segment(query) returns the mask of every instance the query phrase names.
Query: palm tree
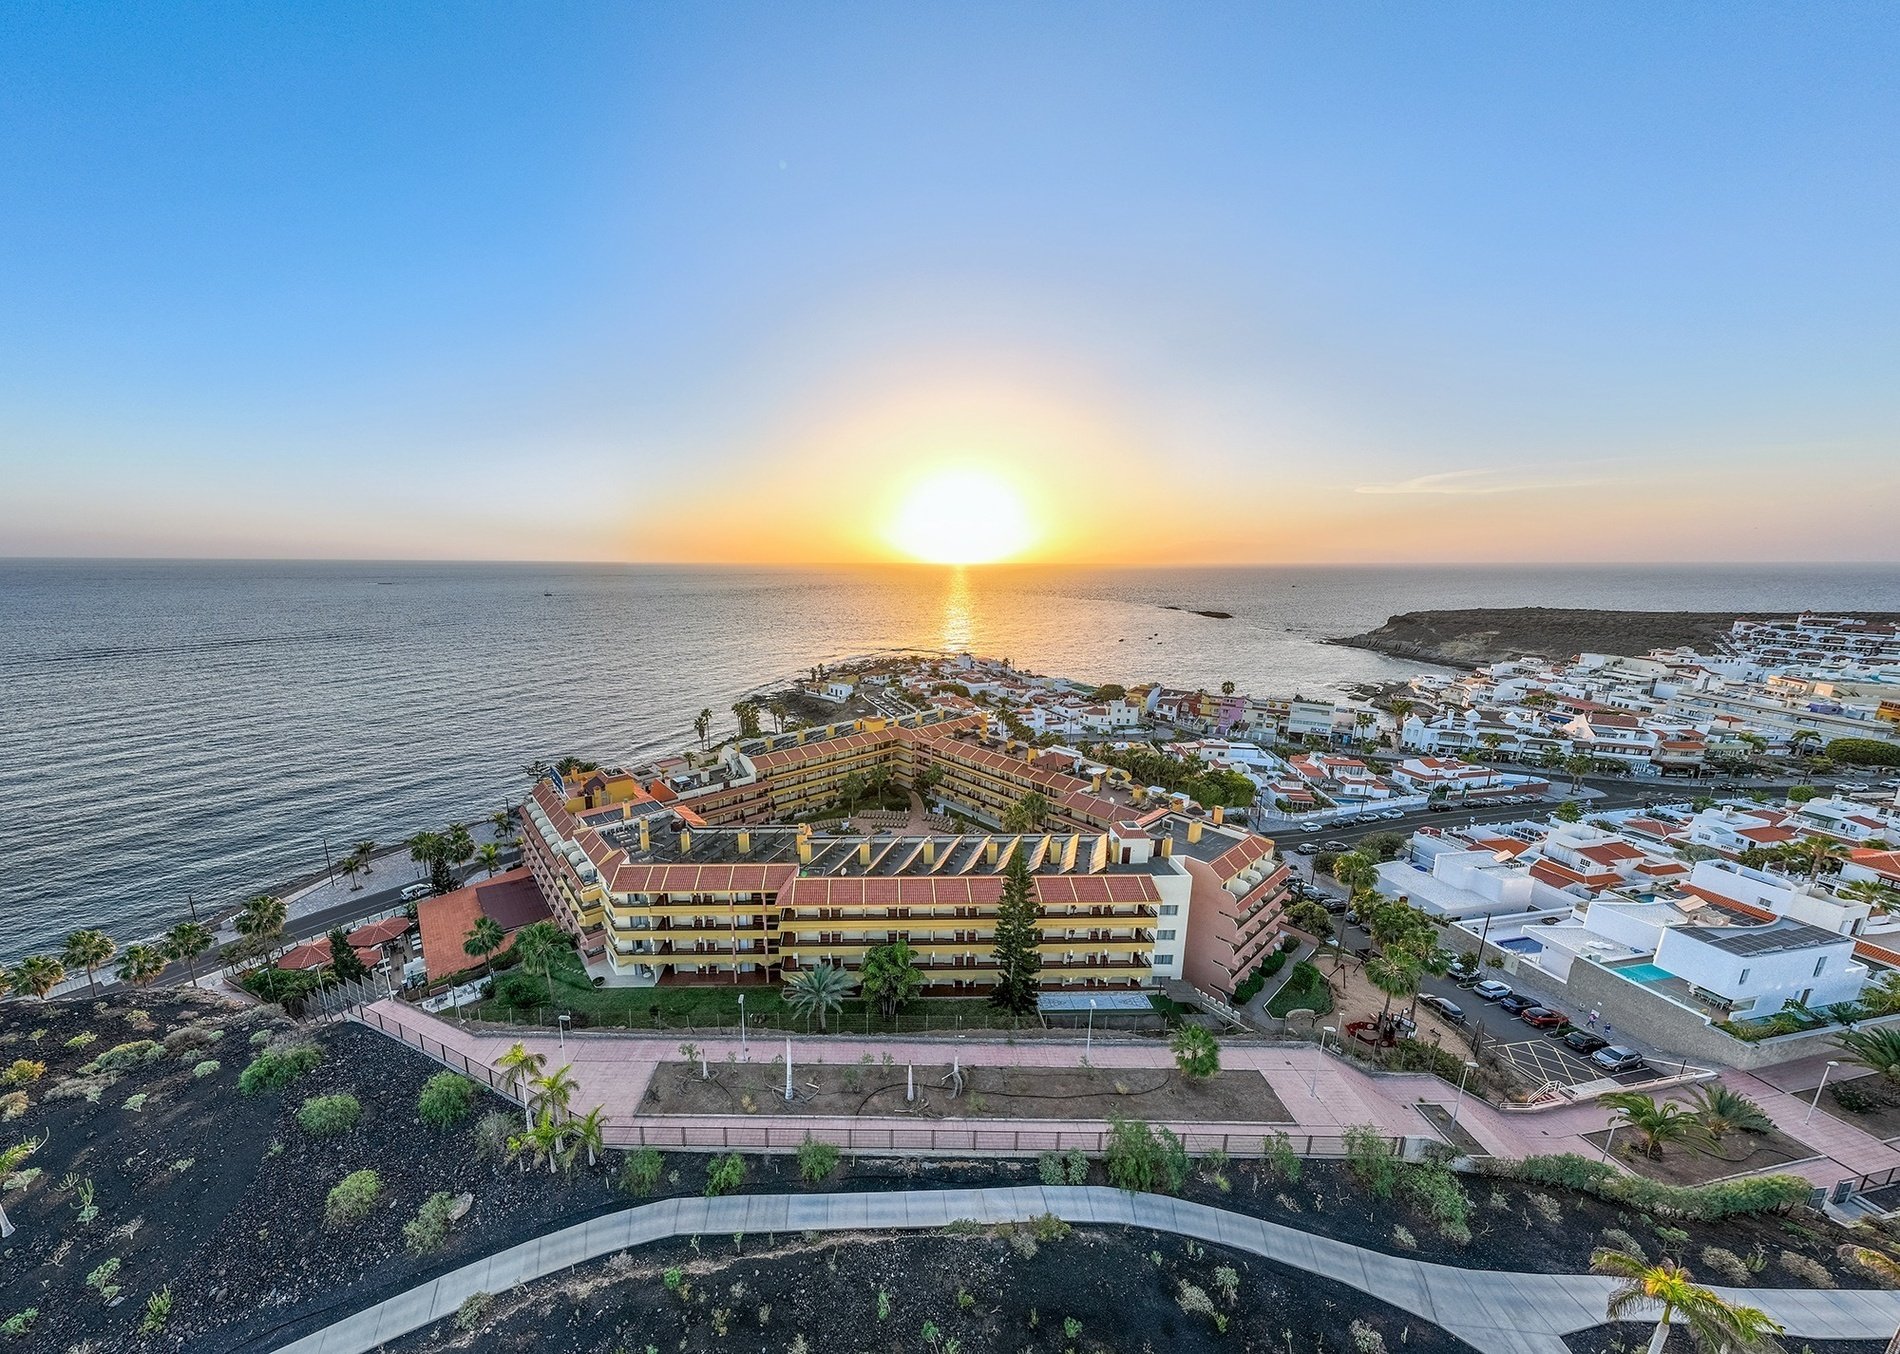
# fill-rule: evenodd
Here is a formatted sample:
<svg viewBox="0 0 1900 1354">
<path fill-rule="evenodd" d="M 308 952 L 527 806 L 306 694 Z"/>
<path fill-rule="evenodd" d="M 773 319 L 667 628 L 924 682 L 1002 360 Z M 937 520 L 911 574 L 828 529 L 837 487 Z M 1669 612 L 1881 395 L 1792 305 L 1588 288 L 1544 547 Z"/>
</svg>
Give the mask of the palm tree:
<svg viewBox="0 0 1900 1354">
<path fill-rule="evenodd" d="M 1601 1103 L 1615 1110 L 1617 1126 L 1628 1128 L 1636 1134 L 1646 1157 L 1657 1158 L 1668 1143 L 1679 1142 L 1695 1150 L 1706 1150 L 1710 1143 L 1709 1131 L 1694 1111 L 1674 1102 L 1659 1102 L 1651 1096 L 1636 1092 L 1618 1092 L 1601 1096 Z"/>
<path fill-rule="evenodd" d="M 555 1000 L 552 984 L 552 968 L 555 958 L 568 948 L 568 935 L 553 921 L 540 921 L 528 924 L 516 932 L 515 947 L 521 958 L 523 969 L 544 976 L 551 1005 Z"/>
<path fill-rule="evenodd" d="M 165 936 L 164 951 L 171 960 L 186 962 L 193 986 L 196 986 L 195 960 L 215 944 L 215 937 L 210 929 L 192 919 L 175 924 Z"/>
<path fill-rule="evenodd" d="M 126 948 L 121 955 L 118 973 L 121 980 L 136 986 L 144 986 L 155 980 L 164 972 L 168 961 L 163 951 L 157 947 L 142 943 L 134 943 Z"/>
<path fill-rule="evenodd" d="M 1800 856 L 1807 861 L 1810 878 L 1815 880 L 1826 865 L 1837 864 L 1848 855 L 1848 849 L 1846 845 L 1836 840 L 1818 835 L 1810 835 L 1800 843 Z"/>
<path fill-rule="evenodd" d="M 1038 791 L 1031 790 L 1025 793 L 1004 813 L 1001 821 L 1004 831 L 1016 833 L 1033 832 L 1040 829 L 1052 810 L 1050 800 Z"/>
<path fill-rule="evenodd" d="M 260 954 L 269 948 L 270 943 L 282 934 L 287 918 L 287 906 L 281 898 L 266 893 L 249 898 L 235 918 L 233 924 L 238 933 L 248 941 L 253 951 Z"/>
<path fill-rule="evenodd" d="M 1586 752 L 1573 752 L 1563 757 L 1562 768 L 1571 776 L 1573 791 L 1580 788 L 1582 776 L 1590 771 L 1594 765 L 1594 759 Z"/>
<path fill-rule="evenodd" d="M 1837 1036 L 1837 1042 L 1853 1061 L 1876 1072 L 1893 1081 L 1900 1081 L 1900 1028 L 1890 1027 L 1845 1031 Z"/>
<path fill-rule="evenodd" d="M 1711 1140 L 1718 1143 L 1731 1132 L 1763 1134 L 1772 1131 L 1773 1123 L 1759 1105 L 1747 1097 L 1723 1085 L 1718 1083 L 1695 1090 L 1690 1098 L 1694 1113 Z"/>
<path fill-rule="evenodd" d="M 493 842 L 480 844 L 475 853 L 475 857 L 490 878 L 499 872 L 501 862 L 501 847 Z"/>
<path fill-rule="evenodd" d="M 89 991 L 96 994 L 96 969 L 110 960 L 117 951 L 116 943 L 102 932 L 95 929 L 82 929 L 70 933 L 66 939 L 63 956 L 65 965 L 69 968 L 77 967 L 85 970 L 88 979 Z"/>
<path fill-rule="evenodd" d="M 522 1043 L 517 1042 L 495 1062 L 495 1068 L 502 1078 L 502 1089 L 507 1093 L 520 1096 L 524 1106 L 524 1124 L 531 1129 L 533 1124 L 531 1111 L 527 1107 L 529 1096 L 527 1088 L 539 1078 L 546 1061 L 546 1054 L 528 1051 Z"/>
<path fill-rule="evenodd" d="M 604 1152 L 604 1106 L 597 1105 L 585 1114 L 570 1121 L 569 1127 L 575 1138 L 575 1151 L 585 1151 L 589 1168 L 596 1166 L 598 1156 Z"/>
<path fill-rule="evenodd" d="M 709 735 L 713 720 L 713 714 L 710 708 L 703 708 L 692 722 L 695 733 L 703 749 L 707 746 Z"/>
<path fill-rule="evenodd" d="M 1900 904 L 1900 891 L 1879 880 L 1861 879 L 1838 885 L 1835 890 L 1836 897 L 1852 902 L 1864 902 L 1877 911 L 1886 911 Z"/>
<path fill-rule="evenodd" d="M 431 890 L 438 895 L 453 891 L 452 845 L 447 834 L 424 830 L 413 835 L 407 842 L 411 859 L 427 868 Z"/>
<path fill-rule="evenodd" d="M 1335 880 L 1348 889 L 1355 896 L 1376 886 L 1378 878 L 1376 866 L 1371 857 L 1361 851 L 1342 852 L 1333 862 L 1332 873 Z"/>
<path fill-rule="evenodd" d="M 482 959 L 485 976 L 492 976 L 492 965 L 490 956 L 505 943 L 506 934 L 500 924 L 492 917 L 484 913 L 477 917 L 465 938 L 464 951 L 469 957 Z"/>
<path fill-rule="evenodd" d="M 545 1113 L 552 1111 L 558 1121 L 566 1122 L 573 1094 L 578 1084 L 572 1073 L 571 1064 L 564 1064 L 551 1072 L 536 1078 L 530 1084 L 531 1100 Z"/>
<path fill-rule="evenodd" d="M 1636 1312 L 1660 1305 L 1661 1311 L 1649 1344 L 1649 1354 L 1660 1354 L 1670 1333 L 1672 1319 L 1681 1318 L 1698 1349 L 1713 1354 L 1746 1354 L 1778 1348 L 1773 1339 L 1783 1328 L 1759 1309 L 1730 1304 L 1706 1287 L 1694 1283 L 1687 1269 L 1668 1258 L 1651 1265 L 1642 1256 L 1603 1248 L 1592 1255 L 1592 1271 L 1625 1279 L 1608 1298 L 1607 1319 L 1619 1321 Z"/>
<path fill-rule="evenodd" d="M 508 1144 L 511 1155 L 518 1157 L 532 1156 L 536 1161 L 546 1160 L 551 1174 L 555 1172 L 564 1154 L 565 1141 L 570 1130 L 556 1121 L 544 1110 L 539 1119 L 531 1120 L 524 1133 L 510 1138 Z"/>
<path fill-rule="evenodd" d="M 784 998 L 788 1006 L 809 1020 L 815 1015 L 820 1033 L 826 1031 L 828 1014 L 841 1010 L 845 997 L 852 985 L 852 980 L 843 968 L 819 963 L 813 967 L 799 970 L 784 986 Z"/>
<path fill-rule="evenodd" d="M 1389 1015 L 1393 999 L 1413 994 L 1418 989 L 1421 971 L 1414 956 L 1401 949 L 1396 948 L 1370 959 L 1363 968 L 1366 979 L 1386 997 L 1380 1018 L 1382 1028 Z"/>
<path fill-rule="evenodd" d="M 489 820 L 496 840 L 507 838 L 512 834 L 513 826 L 513 814 L 511 809 L 504 807 L 491 814 Z"/>
<path fill-rule="evenodd" d="M 23 959 L 14 971 L 13 980 L 16 987 L 42 1000 L 66 978 L 66 969 L 58 957 L 34 955 Z"/>
</svg>

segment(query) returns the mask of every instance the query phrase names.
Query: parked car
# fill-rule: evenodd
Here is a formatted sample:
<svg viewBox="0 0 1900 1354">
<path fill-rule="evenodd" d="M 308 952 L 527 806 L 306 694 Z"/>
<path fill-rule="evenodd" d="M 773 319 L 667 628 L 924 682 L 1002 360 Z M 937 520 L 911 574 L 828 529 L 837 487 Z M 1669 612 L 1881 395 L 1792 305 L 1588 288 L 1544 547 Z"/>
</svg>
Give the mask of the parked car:
<svg viewBox="0 0 1900 1354">
<path fill-rule="evenodd" d="M 1317 855 L 1321 848 L 1318 843 L 1310 842 L 1301 842 L 1296 849 L 1297 853 L 1306 856 Z"/>
<path fill-rule="evenodd" d="M 1486 1002 L 1499 1002 L 1513 995 L 1512 989 L 1506 984 L 1496 980 L 1486 980 L 1477 983 L 1472 988 L 1473 995 Z"/>
<path fill-rule="evenodd" d="M 1608 1041 L 1596 1034 L 1587 1030 L 1578 1029 L 1570 1031 L 1562 1037 L 1562 1042 L 1575 1053 L 1582 1055 L 1589 1055 L 1608 1046 Z"/>
<path fill-rule="evenodd" d="M 1309 823 L 1301 826 L 1300 831 L 1307 834 L 1316 834 L 1321 830 L 1320 825 L 1313 823 Z"/>
<path fill-rule="evenodd" d="M 1357 823 L 1365 825 L 1375 825 L 1382 820 L 1378 813 L 1366 813 L 1357 816 L 1354 820 Z"/>
<path fill-rule="evenodd" d="M 1451 812 L 1452 805 L 1442 802 L 1429 804 L 1427 807 L 1430 812 L 1439 813 Z"/>
<path fill-rule="evenodd" d="M 1352 843 L 1339 839 L 1333 839 L 1323 843 L 1323 849 L 1335 852 L 1342 853 L 1352 849 Z"/>
<path fill-rule="evenodd" d="M 418 901 L 431 895 L 433 889 L 429 883 L 417 883 L 404 887 L 399 894 L 400 899 L 405 902 L 413 902 Z"/>
<path fill-rule="evenodd" d="M 1383 820 L 1389 821 L 1402 819 L 1404 816 L 1404 811 L 1396 808 L 1383 811 L 1378 816 Z"/>
<path fill-rule="evenodd" d="M 1351 906 L 1348 899 L 1341 897 L 1324 897 L 1324 904 L 1326 911 L 1330 914 L 1338 914 L 1347 912 Z"/>
<path fill-rule="evenodd" d="M 1541 1006 L 1534 1006 L 1522 1012 L 1520 1017 L 1526 1024 L 1539 1029 L 1555 1029 L 1569 1023 L 1567 1016 L 1557 1010 Z"/>
<path fill-rule="evenodd" d="M 1641 1070 L 1647 1066 L 1643 1057 L 1628 1047 L 1611 1045 L 1600 1049 L 1591 1055 L 1590 1060 L 1597 1067 L 1613 1075 Z"/>
<path fill-rule="evenodd" d="M 1424 994 L 1419 997 L 1420 1004 L 1432 1008 L 1447 1020 L 1453 1023 L 1463 1023 L 1465 1018 L 1462 1008 L 1448 998 L 1434 994 Z"/>
<path fill-rule="evenodd" d="M 1513 993 L 1498 1000 L 1499 1009 L 1513 1016 L 1520 1016 L 1527 1011 L 1538 1007 L 1537 1000 L 1522 994 Z"/>
</svg>

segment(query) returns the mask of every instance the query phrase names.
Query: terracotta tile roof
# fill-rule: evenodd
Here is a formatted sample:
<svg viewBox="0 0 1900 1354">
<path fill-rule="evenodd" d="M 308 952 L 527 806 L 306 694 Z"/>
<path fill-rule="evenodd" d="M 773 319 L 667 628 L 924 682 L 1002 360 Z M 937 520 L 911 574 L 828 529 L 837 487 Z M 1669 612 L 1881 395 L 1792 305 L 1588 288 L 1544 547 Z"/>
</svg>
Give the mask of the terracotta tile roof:
<svg viewBox="0 0 1900 1354">
<path fill-rule="evenodd" d="M 787 864 L 709 863 L 705 864 L 677 863 L 669 864 L 621 863 L 613 872 L 607 886 L 614 893 L 742 893 L 782 891 L 797 875 L 797 866 Z"/>
<path fill-rule="evenodd" d="M 418 906 L 418 923 L 423 957 L 432 982 L 477 964 L 464 951 L 463 945 L 479 914 L 491 916 L 508 936 L 530 922 L 549 919 L 552 915 L 528 869 L 522 867 L 443 895 L 423 900 Z M 512 942 L 510 938 L 496 954 L 503 952 Z"/>
</svg>

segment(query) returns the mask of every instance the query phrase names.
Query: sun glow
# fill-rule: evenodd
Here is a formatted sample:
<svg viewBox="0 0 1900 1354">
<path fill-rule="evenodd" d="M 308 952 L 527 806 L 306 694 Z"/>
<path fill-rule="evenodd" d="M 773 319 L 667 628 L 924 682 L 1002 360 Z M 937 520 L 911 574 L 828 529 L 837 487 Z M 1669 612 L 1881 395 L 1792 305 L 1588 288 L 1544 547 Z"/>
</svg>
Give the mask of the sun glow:
<svg viewBox="0 0 1900 1354">
<path fill-rule="evenodd" d="M 887 530 L 887 540 L 898 549 L 920 561 L 945 564 L 983 564 L 1010 558 L 1032 543 L 1035 533 L 1020 493 L 1002 477 L 981 469 L 941 470 L 918 481 L 900 502 Z"/>
</svg>

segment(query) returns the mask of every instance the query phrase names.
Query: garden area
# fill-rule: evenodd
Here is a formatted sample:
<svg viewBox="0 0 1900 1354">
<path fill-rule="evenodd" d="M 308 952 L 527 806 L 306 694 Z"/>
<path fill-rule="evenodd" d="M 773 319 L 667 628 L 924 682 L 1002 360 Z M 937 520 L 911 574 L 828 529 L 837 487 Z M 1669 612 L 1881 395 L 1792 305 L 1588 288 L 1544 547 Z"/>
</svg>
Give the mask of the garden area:
<svg viewBox="0 0 1900 1354">
<path fill-rule="evenodd" d="M 1103 1069 L 1047 1067 L 963 1066 L 953 1075 L 951 1064 L 906 1066 L 887 1056 L 880 1062 L 867 1054 L 859 1061 L 840 1065 L 805 1061 L 794 1064 L 794 1102 L 784 1102 L 782 1064 L 707 1063 L 703 1077 L 700 1063 L 691 1059 L 659 1065 L 649 1082 L 640 1112 L 651 1115 L 765 1113 L 817 1116 L 962 1117 L 1100 1121 L 1116 1116 L 1182 1122 L 1292 1123 L 1292 1119 L 1263 1076 L 1251 1071 L 1217 1072 L 1205 1078 L 1191 1078 L 1172 1068 Z M 905 1099 L 911 1085 L 917 1098 Z"/>
<path fill-rule="evenodd" d="M 1295 1010 L 1307 1010 L 1318 1016 L 1329 1014 L 1334 1008 L 1332 989 L 1325 973 L 1311 962 L 1302 960 L 1294 964 L 1292 971 L 1284 986 L 1266 1005 L 1268 1015 L 1283 1019 Z"/>
<path fill-rule="evenodd" d="M 1013 1225 L 958 1224 L 930 1233 L 700 1237 L 643 1248 L 505 1293 L 472 1300 L 457 1317 L 387 1346 L 389 1354 L 488 1353 L 546 1347 L 550 1339 L 576 1354 L 650 1350 L 782 1354 L 881 1349 L 941 1354 L 1111 1354 L 1227 1354 L 1235 1350 L 1358 1351 L 1362 1354 L 1452 1354 L 1470 1347 L 1423 1321 L 1334 1281 L 1280 1267 L 1258 1257 L 1170 1235 L 1120 1228 L 1072 1228 L 1051 1216 Z"/>
</svg>

